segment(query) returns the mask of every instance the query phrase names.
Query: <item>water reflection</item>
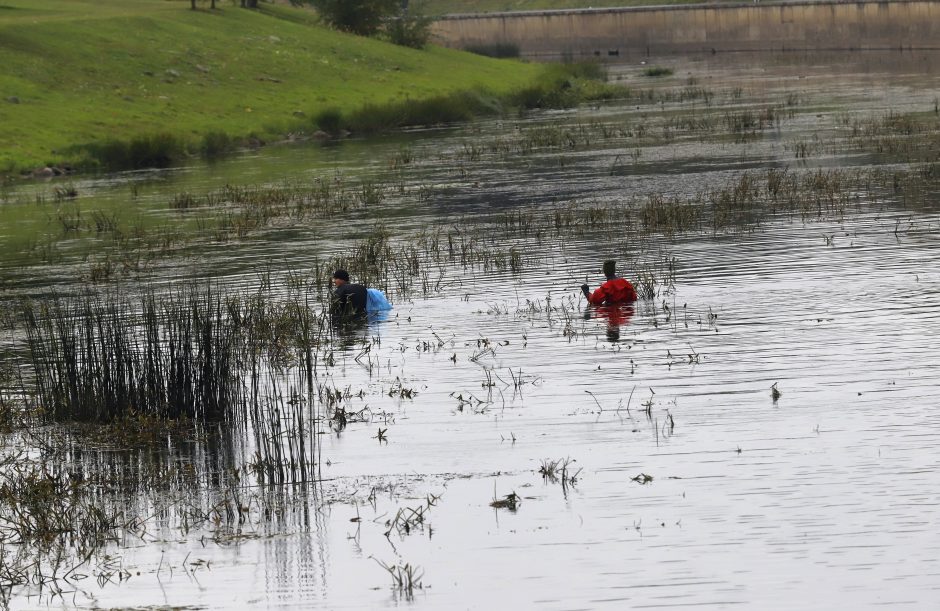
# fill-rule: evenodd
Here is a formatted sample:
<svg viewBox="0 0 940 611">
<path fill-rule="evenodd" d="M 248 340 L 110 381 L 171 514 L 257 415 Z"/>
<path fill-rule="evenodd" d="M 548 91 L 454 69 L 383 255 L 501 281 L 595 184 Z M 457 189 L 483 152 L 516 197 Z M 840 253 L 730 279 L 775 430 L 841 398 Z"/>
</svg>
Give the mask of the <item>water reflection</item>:
<svg viewBox="0 0 940 611">
<path fill-rule="evenodd" d="M 611 305 L 589 305 L 584 312 L 584 316 L 585 320 L 597 320 L 606 323 L 606 338 L 612 343 L 620 342 L 621 328 L 629 324 L 635 313 L 635 307 L 631 304 L 613 304 Z"/>
</svg>

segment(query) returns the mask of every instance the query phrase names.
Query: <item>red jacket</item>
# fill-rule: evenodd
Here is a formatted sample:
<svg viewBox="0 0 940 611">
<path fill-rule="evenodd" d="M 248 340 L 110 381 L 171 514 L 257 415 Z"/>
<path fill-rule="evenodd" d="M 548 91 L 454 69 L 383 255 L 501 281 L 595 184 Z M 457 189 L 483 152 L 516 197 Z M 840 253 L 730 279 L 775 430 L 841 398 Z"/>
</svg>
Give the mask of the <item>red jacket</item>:
<svg viewBox="0 0 940 611">
<path fill-rule="evenodd" d="M 637 300 L 637 294 L 632 284 L 624 278 L 615 278 L 605 282 L 588 297 L 589 303 L 597 305 L 606 304 L 629 303 Z"/>
</svg>

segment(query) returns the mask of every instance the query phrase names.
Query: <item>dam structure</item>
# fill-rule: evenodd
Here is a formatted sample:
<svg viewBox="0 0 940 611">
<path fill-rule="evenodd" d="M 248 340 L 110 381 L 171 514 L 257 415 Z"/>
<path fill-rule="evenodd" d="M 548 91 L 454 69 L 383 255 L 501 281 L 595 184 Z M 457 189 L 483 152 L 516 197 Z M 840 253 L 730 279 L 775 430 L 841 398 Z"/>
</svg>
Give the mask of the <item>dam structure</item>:
<svg viewBox="0 0 940 611">
<path fill-rule="evenodd" d="M 568 58 L 638 56 L 749 51 L 842 51 L 940 49 L 940 1 L 910 0 L 872 1 L 821 0 L 815 1 L 723 3 L 614 8 L 602 8 L 446 15 L 431 26 L 437 43 L 450 47 L 465 49 L 511 49 L 521 57 Z"/>
</svg>

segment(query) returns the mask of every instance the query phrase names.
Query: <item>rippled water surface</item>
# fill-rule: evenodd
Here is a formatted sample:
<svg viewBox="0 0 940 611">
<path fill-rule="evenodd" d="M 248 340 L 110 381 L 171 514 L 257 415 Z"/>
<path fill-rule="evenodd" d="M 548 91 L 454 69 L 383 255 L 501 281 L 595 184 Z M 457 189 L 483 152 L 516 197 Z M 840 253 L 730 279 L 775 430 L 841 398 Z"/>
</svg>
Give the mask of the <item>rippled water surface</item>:
<svg viewBox="0 0 940 611">
<path fill-rule="evenodd" d="M 152 516 L 145 534 L 108 545 L 109 562 L 126 570 L 123 581 L 102 579 L 90 570 L 50 601 L 33 590 L 16 590 L 10 607 L 356 608 L 726 608 L 930 608 L 938 598 L 940 418 L 935 411 L 940 327 L 940 218 L 935 197 L 914 211 L 900 201 L 860 199 L 845 215 L 810 219 L 779 213 L 743 230 L 647 236 L 641 247 L 653 260 L 674 260 L 675 283 L 627 310 L 587 311 L 577 286 L 600 281 L 600 261 L 630 248 L 585 236 L 533 249 L 537 261 L 521 270 L 451 269 L 431 293 L 400 300 L 387 321 L 373 323 L 339 349 L 322 382 L 352 391 L 351 406 L 372 417 L 319 435 L 322 480 L 272 489 L 245 484 L 253 516 L 227 538 L 184 529 L 170 516 Z M 288 268 L 309 274 L 311 259 L 342 251 L 345 242 L 383 219 L 396 236 L 425 225 L 448 227 L 466 216 L 501 210 L 535 210 L 577 202 L 609 205 L 652 193 L 689 194 L 735 179 L 745 170 L 870 167 L 870 154 L 818 145 L 810 157 L 796 158 L 793 143 L 838 140 L 841 116 L 932 110 L 937 90 L 936 56 L 869 54 L 810 58 L 799 56 L 674 60 L 675 77 L 656 88 L 700 86 L 715 90 L 715 107 L 760 106 L 796 95 L 796 113 L 749 141 L 682 135 L 535 153 L 523 159 L 481 162 L 449 156 L 477 140 L 532 124 L 583 121 L 653 122 L 668 106 L 609 105 L 400 137 L 376 144 L 351 143 L 332 148 L 282 146 L 220 165 L 148 175 L 77 181 L 80 207 L 137 206 L 145 218 L 173 218 L 165 203 L 174 192 L 208 190 L 229 182 L 270 183 L 334 174 L 377 176 L 389 171 L 386 161 L 405 145 L 418 156 L 404 195 L 391 196 L 379 207 L 340 218 L 271 227 L 261 236 L 155 262 L 141 278 L 214 277 L 228 287 L 251 287 L 265 268 L 281 283 Z M 58 245 L 66 254 L 52 267 L 31 266 L 27 233 L 41 236 L 49 215 L 24 213 L 50 184 L 11 189 L 0 215 L 5 242 L 4 288 L 11 296 L 69 289 L 87 266 L 83 240 Z M 397 588 L 381 564 L 410 564 L 424 574 L 412 595 Z M 546 460 L 569 459 L 570 481 L 543 477 L 538 470 Z M 199 466 L 213 449 L 174 447 L 176 459 Z M 425 510 L 425 523 L 394 529 L 397 511 Z M 614 70 L 631 87 L 650 87 L 635 65 Z M 520 497 L 515 511 L 490 505 L 512 492 Z M 147 484 L 129 501 L 139 509 L 149 507 Z M 124 459 L 129 466 L 159 459 L 143 452 Z M 696 107 L 693 100 L 673 107 L 678 114 Z M 431 185 L 431 195 L 417 197 L 417 184 Z M 357 358 L 366 342 L 372 346 L 368 359 Z"/>
</svg>

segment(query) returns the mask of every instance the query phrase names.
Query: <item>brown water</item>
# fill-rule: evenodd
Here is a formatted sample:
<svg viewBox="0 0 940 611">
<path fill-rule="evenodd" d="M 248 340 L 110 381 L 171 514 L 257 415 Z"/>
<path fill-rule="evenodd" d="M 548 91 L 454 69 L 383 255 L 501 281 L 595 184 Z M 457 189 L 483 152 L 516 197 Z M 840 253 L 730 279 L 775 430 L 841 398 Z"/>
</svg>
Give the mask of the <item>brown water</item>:
<svg viewBox="0 0 940 611">
<path fill-rule="evenodd" d="M 938 597 L 940 419 L 933 410 L 940 322 L 940 219 L 936 206 L 911 212 L 900 203 L 860 204 L 838 221 L 772 217 L 750 231 L 653 239 L 643 246 L 676 258 L 675 287 L 627 312 L 587 317 L 576 287 L 585 280 L 597 284 L 599 262 L 616 247 L 585 240 L 544 246 L 540 263 L 517 274 L 451 270 L 439 294 L 398 303 L 387 321 L 373 323 L 341 350 L 323 382 L 364 394 L 350 405 L 371 412 L 372 420 L 320 435 L 323 480 L 270 489 L 244 484 L 252 515 L 238 532 L 181 528 L 181 510 L 162 510 L 168 500 L 140 485 L 124 499 L 149 518 L 145 534 L 107 546 L 110 557 L 51 600 L 25 588 L 15 591 L 10 607 L 359 608 L 728 608 L 929 608 Z M 541 208 L 573 201 L 611 202 L 639 193 L 690 193 L 753 168 L 868 165 L 868 155 L 826 152 L 798 161 L 785 145 L 815 133 L 836 139 L 838 114 L 928 111 L 939 82 L 919 56 L 872 56 L 715 58 L 677 62 L 673 85 L 682 86 L 687 70 L 724 100 L 736 86 L 745 89 L 735 104 L 760 103 L 799 93 L 798 113 L 758 139 L 742 143 L 695 137 L 645 145 L 635 162 L 627 157 L 636 145 L 546 153 L 500 162 L 460 162 L 467 174 L 455 177 L 454 163 L 439 155 L 513 126 L 510 121 L 408 137 L 409 146 L 421 154 L 412 181 L 441 186 L 427 202 L 406 194 L 340 222 L 271 230 L 264 239 L 205 249 L 194 258 L 162 261 L 152 273 L 159 278 L 214 275 L 229 287 L 251 286 L 259 268 L 304 270 L 311 258 L 343 248 L 342 239 L 394 214 L 395 233 L 492 209 Z M 275 182 L 333 171 L 376 173 L 402 140 L 370 147 L 272 149 L 258 158 L 164 173 L 139 195 L 156 217 L 170 192 L 208 188 L 234 179 Z M 250 455 L 250 445 L 218 450 L 195 443 L 160 455 L 87 452 L 77 459 L 133 473 L 166 464 L 192 464 L 211 499 L 213 470 Z M 3 268 L 10 294 L 68 287 L 83 263 L 66 259 L 42 277 L 21 263 Z M 657 109 L 612 106 L 536 116 L 522 122 L 643 119 Z M 406 596 L 376 561 L 420 566 L 423 587 Z M 87 197 L 121 201 L 133 176 L 79 183 Z M 428 505 L 428 495 L 438 496 L 421 526 L 384 535 L 398 510 Z M 543 460 L 569 458 L 578 479 L 566 486 L 538 474 Z M 127 570 L 123 583 L 99 579 L 102 564 Z M 512 491 L 522 499 L 515 512 L 489 506 Z M 365 341 L 373 342 L 371 371 L 354 359 Z M 619 68 L 627 80 L 646 86 L 631 66 Z M 388 394 L 400 386 L 418 392 L 411 400 Z"/>
</svg>

